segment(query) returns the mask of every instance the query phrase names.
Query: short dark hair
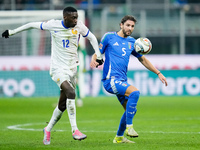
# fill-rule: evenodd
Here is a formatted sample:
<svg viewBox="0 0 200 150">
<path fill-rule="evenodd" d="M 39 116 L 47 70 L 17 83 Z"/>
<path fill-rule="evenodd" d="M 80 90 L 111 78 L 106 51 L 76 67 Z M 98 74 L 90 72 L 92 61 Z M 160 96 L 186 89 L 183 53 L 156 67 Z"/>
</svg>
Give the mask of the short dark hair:
<svg viewBox="0 0 200 150">
<path fill-rule="evenodd" d="M 67 13 L 73 12 L 77 12 L 77 8 L 76 10 L 75 8 L 70 6 L 71 7 L 67 7 L 63 9 L 63 15 Z"/>
<path fill-rule="evenodd" d="M 125 16 L 121 19 L 121 23 L 123 24 L 128 20 L 134 21 L 136 24 L 137 20 L 135 19 L 136 18 L 130 15 L 127 15 Z"/>
</svg>

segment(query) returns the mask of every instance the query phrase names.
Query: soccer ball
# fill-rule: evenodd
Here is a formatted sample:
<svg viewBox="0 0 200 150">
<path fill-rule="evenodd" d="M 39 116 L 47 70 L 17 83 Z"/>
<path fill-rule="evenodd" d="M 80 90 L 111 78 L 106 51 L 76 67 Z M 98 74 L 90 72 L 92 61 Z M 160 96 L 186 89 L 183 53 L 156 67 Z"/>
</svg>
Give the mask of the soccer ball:
<svg viewBox="0 0 200 150">
<path fill-rule="evenodd" d="M 151 41 L 147 38 L 141 38 L 143 37 L 139 38 L 135 41 L 134 47 L 136 52 L 142 54 L 143 55 L 147 54 L 151 51 L 152 47 Z"/>
</svg>

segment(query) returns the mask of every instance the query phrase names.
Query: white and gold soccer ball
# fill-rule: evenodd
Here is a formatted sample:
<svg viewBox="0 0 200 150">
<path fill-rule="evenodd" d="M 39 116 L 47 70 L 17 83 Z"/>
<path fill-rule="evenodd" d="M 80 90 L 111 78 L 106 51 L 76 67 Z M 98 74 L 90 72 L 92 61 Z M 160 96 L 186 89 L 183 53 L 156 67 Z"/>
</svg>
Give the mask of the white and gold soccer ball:
<svg viewBox="0 0 200 150">
<path fill-rule="evenodd" d="M 136 52 L 142 54 L 143 55 L 147 54 L 151 51 L 152 47 L 151 41 L 147 38 L 143 38 L 142 37 L 138 38 L 135 42 L 134 47 Z"/>
</svg>

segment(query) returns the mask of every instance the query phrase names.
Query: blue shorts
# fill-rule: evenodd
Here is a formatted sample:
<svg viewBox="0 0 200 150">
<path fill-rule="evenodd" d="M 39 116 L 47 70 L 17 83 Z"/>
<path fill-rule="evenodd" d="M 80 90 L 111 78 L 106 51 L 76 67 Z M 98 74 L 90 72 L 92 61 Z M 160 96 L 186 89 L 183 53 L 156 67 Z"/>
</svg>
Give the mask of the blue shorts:
<svg viewBox="0 0 200 150">
<path fill-rule="evenodd" d="M 115 94 L 118 98 L 118 99 L 122 105 L 124 102 L 124 101 L 128 99 L 128 97 L 124 96 L 127 89 L 130 85 L 127 81 L 119 79 L 108 79 L 110 80 L 105 80 L 103 81 L 103 85 L 106 91 L 112 94 Z"/>
</svg>

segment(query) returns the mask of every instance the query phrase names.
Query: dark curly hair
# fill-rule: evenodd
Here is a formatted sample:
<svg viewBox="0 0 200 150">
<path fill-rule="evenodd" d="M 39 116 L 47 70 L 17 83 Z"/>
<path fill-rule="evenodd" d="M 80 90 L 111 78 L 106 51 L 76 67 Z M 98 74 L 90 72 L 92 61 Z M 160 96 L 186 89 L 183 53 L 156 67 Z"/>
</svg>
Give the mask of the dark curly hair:
<svg viewBox="0 0 200 150">
<path fill-rule="evenodd" d="M 136 18 L 130 15 L 127 15 L 125 16 L 121 19 L 121 23 L 123 24 L 128 20 L 134 21 L 136 24 L 137 20 L 135 19 Z"/>
</svg>

